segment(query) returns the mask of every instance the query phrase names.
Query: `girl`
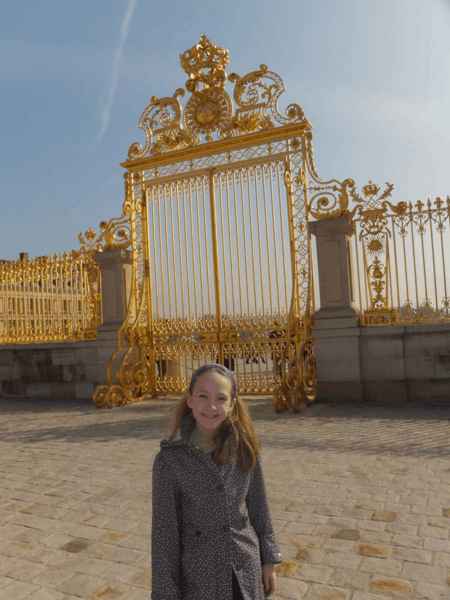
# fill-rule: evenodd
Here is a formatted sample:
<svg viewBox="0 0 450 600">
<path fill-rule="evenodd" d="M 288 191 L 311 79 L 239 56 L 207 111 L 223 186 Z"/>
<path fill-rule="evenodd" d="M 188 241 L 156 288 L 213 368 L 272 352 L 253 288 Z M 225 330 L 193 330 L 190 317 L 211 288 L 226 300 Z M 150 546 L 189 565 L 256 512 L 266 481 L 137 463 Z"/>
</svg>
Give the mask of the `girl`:
<svg viewBox="0 0 450 600">
<path fill-rule="evenodd" d="M 153 509 L 152 526 L 152 600 L 263 600 L 274 593 L 276 585 L 274 565 L 281 562 L 281 556 L 272 526 L 259 452 L 261 448 L 253 427 L 248 409 L 238 395 L 236 381 L 232 373 L 221 364 L 205 364 L 193 373 L 190 383 L 175 412 L 175 424 L 169 439 L 162 441 L 153 465 L 152 496 Z"/>
</svg>

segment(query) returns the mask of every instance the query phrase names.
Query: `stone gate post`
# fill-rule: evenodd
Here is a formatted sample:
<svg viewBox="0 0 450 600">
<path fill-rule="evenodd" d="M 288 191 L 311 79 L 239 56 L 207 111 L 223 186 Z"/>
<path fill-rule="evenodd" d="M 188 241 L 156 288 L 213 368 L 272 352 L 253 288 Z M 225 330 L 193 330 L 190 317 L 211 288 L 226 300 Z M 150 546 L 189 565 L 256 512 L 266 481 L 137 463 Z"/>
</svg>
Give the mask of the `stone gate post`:
<svg viewBox="0 0 450 600">
<path fill-rule="evenodd" d="M 317 390 L 318 401 L 329 402 L 363 402 L 363 388 L 361 378 L 359 347 L 359 339 L 360 331 L 357 313 L 354 307 L 354 283 L 352 275 L 350 244 L 350 238 L 354 233 L 353 224 L 347 215 L 334 219 L 327 219 L 309 223 L 310 230 L 316 239 L 320 301 L 320 308 L 314 315 L 313 337 L 315 341 L 318 379 Z"/>
<path fill-rule="evenodd" d="M 125 319 L 131 294 L 132 274 L 132 251 L 123 249 L 115 249 L 96 253 L 93 258 L 100 265 L 102 286 L 101 293 L 103 316 L 103 322 L 97 329 L 98 364 L 99 372 L 99 385 L 107 384 L 107 369 L 110 358 L 117 348 L 118 338 L 118 331 Z M 121 359 L 122 354 L 116 358 Z"/>
</svg>

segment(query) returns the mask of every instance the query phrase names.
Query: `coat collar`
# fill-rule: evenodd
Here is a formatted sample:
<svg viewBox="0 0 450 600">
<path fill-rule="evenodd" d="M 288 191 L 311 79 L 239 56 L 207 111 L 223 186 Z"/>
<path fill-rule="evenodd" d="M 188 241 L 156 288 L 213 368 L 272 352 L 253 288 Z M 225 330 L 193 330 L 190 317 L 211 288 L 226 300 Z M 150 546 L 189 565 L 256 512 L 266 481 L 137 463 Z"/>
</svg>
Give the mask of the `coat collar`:
<svg viewBox="0 0 450 600">
<path fill-rule="evenodd" d="M 165 447 L 175 446 L 184 446 L 188 445 L 193 446 L 193 445 L 189 438 L 189 435 L 195 425 L 195 419 L 191 413 L 185 416 L 182 421 L 176 436 L 173 441 L 162 440 L 160 444 L 161 449 Z M 228 430 L 228 437 L 225 444 L 228 444 L 235 431 L 235 427 L 234 423 L 231 423 Z"/>
</svg>

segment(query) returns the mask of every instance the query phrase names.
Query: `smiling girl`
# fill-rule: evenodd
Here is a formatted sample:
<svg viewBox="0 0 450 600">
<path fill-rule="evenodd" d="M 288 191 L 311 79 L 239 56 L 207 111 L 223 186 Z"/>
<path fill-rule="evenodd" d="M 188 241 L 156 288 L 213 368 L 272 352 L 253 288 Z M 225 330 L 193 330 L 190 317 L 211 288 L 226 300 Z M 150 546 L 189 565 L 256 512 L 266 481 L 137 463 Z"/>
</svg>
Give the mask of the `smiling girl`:
<svg viewBox="0 0 450 600">
<path fill-rule="evenodd" d="M 276 585 L 274 564 L 281 563 L 281 555 L 273 530 L 261 464 L 260 447 L 247 407 L 237 394 L 237 385 L 233 374 L 220 364 L 206 364 L 193 373 L 189 386 L 176 409 L 173 430 L 168 439 L 162 441 L 153 465 L 152 506 L 152 600 L 263 600 L 274 593 Z"/>
</svg>

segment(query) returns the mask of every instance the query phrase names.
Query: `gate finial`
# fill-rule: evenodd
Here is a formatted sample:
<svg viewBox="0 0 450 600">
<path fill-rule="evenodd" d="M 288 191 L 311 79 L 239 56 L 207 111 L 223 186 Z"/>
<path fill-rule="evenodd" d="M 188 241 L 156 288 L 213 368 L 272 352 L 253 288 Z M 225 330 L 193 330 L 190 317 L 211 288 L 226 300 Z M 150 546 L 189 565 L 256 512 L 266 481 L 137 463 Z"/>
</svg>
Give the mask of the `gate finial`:
<svg viewBox="0 0 450 600">
<path fill-rule="evenodd" d="M 198 44 L 197 44 L 180 55 L 181 68 L 189 75 L 189 79 L 186 83 L 186 90 L 192 93 L 198 91 L 200 83 L 203 83 L 205 89 L 211 88 L 217 86 L 223 88 L 225 84 L 226 75 L 224 70 L 229 62 L 229 53 L 226 49 L 213 45 L 205 35 L 202 35 Z M 205 73 L 204 69 L 210 69 L 209 73 Z"/>
</svg>

